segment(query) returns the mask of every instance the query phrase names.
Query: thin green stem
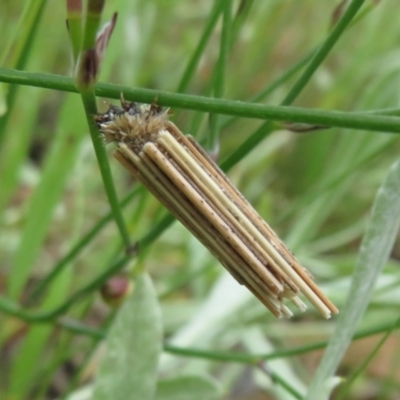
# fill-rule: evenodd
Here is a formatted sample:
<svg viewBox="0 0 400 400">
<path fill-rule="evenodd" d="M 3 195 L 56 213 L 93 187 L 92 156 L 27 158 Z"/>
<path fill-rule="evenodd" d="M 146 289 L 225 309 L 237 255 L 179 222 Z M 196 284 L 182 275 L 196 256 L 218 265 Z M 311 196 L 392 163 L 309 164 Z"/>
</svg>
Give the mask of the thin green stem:
<svg viewBox="0 0 400 400">
<path fill-rule="evenodd" d="M 200 40 L 187 65 L 177 89 L 177 93 L 181 93 L 185 92 L 196 70 L 198 64 L 212 33 L 219 18 L 222 8 L 224 2 L 219 0 L 215 0 L 213 7 L 207 20 L 207 22 Z"/>
<path fill-rule="evenodd" d="M 319 49 L 317 50 L 306 69 L 282 102 L 281 105 L 291 105 L 309 81 L 315 72 L 326 58 L 336 43 L 345 31 L 365 1 L 366 0 L 353 0 L 350 4 L 345 12 Z"/>
<path fill-rule="evenodd" d="M 309 345 L 296 347 L 264 354 L 253 354 L 233 352 L 219 352 L 195 349 L 191 348 L 184 348 L 168 345 L 164 345 L 164 351 L 178 356 L 187 357 L 199 358 L 217 361 L 242 363 L 255 365 L 260 362 L 268 360 L 295 356 L 325 348 L 329 341 L 320 341 Z M 0 310 L 6 314 L 18 318 L 27 322 L 40 323 L 48 323 L 59 317 L 64 313 L 77 301 L 89 293 L 98 288 L 125 265 L 130 260 L 126 256 L 108 269 L 93 281 L 77 292 L 67 301 L 62 305 L 54 310 L 49 312 L 40 313 L 23 310 L 18 304 L 4 297 L 0 296 Z M 106 332 L 96 329 L 90 328 L 79 322 L 73 322 L 69 318 L 65 318 L 58 319 L 56 323 L 73 332 L 84 335 L 94 337 L 98 339 L 104 337 Z M 353 341 L 382 333 L 395 330 L 400 328 L 400 318 L 393 322 L 393 321 L 374 327 L 360 330 L 353 335 Z"/>
<path fill-rule="evenodd" d="M 215 71 L 215 76 L 213 88 L 214 98 L 222 98 L 224 93 L 226 69 L 230 47 L 230 40 L 232 25 L 232 0 L 224 0 L 220 2 L 224 4 L 223 17 L 223 24 L 220 45 L 220 51 L 219 58 L 216 64 Z M 208 148 L 212 154 L 218 154 L 219 130 L 219 114 L 210 114 L 210 132 L 208 136 Z"/>
<path fill-rule="evenodd" d="M 76 292 L 67 300 L 63 304 L 51 311 L 39 312 L 33 312 L 25 310 L 17 304 L 6 298 L 0 296 L 0 309 L 7 314 L 32 323 L 45 323 L 53 320 L 65 313 L 77 302 L 89 294 L 101 287 L 107 280 L 124 267 L 131 257 L 127 256 L 115 263 L 101 274 L 95 279 L 78 291 Z"/>
<path fill-rule="evenodd" d="M 64 304 L 52 311 L 41 313 L 34 313 L 24 310 L 18 305 L 5 298 L 0 298 L 0 310 L 19 318 L 32 322 L 45 322 L 55 318 L 66 312 L 73 304 L 84 296 L 97 289 L 112 276 L 125 267 L 131 257 L 129 255 L 124 257 L 109 268 L 89 283 L 83 288 L 70 297 Z M 172 215 L 168 214 L 148 233 L 140 240 L 138 241 L 137 246 L 139 249 L 144 250 L 156 239 L 160 236 L 163 231 L 172 224 L 175 220 Z"/>
<path fill-rule="evenodd" d="M 199 42 L 189 61 L 187 66 L 183 74 L 177 90 L 178 93 L 184 93 L 189 85 L 190 82 L 193 77 L 201 57 L 205 49 L 221 13 L 222 8 L 225 4 L 224 1 L 216 0 L 208 18 L 207 17 L 207 22 Z M 253 3 L 253 0 L 243 2 L 245 6 L 241 6 L 232 24 L 232 32 L 231 34 L 232 38 L 231 42 L 234 42 L 241 26 L 246 18 Z M 211 78 L 212 81 L 215 78 Z"/>
<path fill-rule="evenodd" d="M 97 113 L 96 99 L 94 93 L 94 87 L 100 67 L 96 47 L 96 36 L 100 24 L 101 16 L 104 5 L 104 0 L 88 0 L 83 33 L 82 46 L 76 67 L 74 76 L 77 89 L 80 92 L 92 141 L 102 177 L 103 182 L 111 208 L 123 242 L 126 249 L 130 249 L 130 239 L 128 230 L 123 217 L 121 208 L 119 204 L 106 152 L 97 127 L 94 118 Z M 76 7 L 80 12 L 80 3 Z M 73 2 L 69 6 L 72 8 Z"/>
<path fill-rule="evenodd" d="M 154 228 L 141 239 L 138 242 L 138 246 L 139 250 L 143 250 L 147 247 L 155 240 L 169 227 L 170 227 L 175 220 L 175 217 L 170 214 L 167 214 Z"/>
<path fill-rule="evenodd" d="M 345 384 L 335 398 L 336 400 L 340 400 L 345 399 L 352 385 L 359 375 L 364 371 L 367 366 L 375 356 L 386 341 L 400 323 L 400 319 L 399 317 L 393 325 L 391 329 L 387 330 L 385 334 L 378 343 L 375 347 L 368 355 L 362 363 L 356 370 L 352 372 L 350 377 L 347 378 Z"/>
<path fill-rule="evenodd" d="M 392 107 L 394 108 L 380 109 L 372 110 L 360 111 L 363 112 L 373 114 L 381 115 L 394 116 L 400 116 L 400 108 L 396 107 Z"/>
<path fill-rule="evenodd" d="M 191 270 L 190 272 L 183 274 L 180 271 L 179 277 L 164 290 L 160 293 L 158 297 L 162 299 L 176 292 L 178 289 L 183 287 L 189 283 L 194 281 L 196 278 L 205 274 L 213 269 L 213 266 L 207 264 L 199 269 Z"/>
<path fill-rule="evenodd" d="M 243 0 L 239 6 L 236 14 L 232 24 L 230 35 L 229 46 L 230 46 L 229 51 L 233 46 L 239 34 L 241 28 L 244 22 L 248 16 L 251 8 L 253 4 L 253 0 Z M 192 119 L 191 126 L 189 130 L 194 137 L 196 137 L 200 124 L 201 120 L 203 117 L 201 113 L 196 113 Z M 216 73 L 216 69 L 214 69 L 208 83 L 203 91 L 203 96 L 209 96 L 212 92 L 213 87 L 215 86 L 215 82 L 217 78 Z M 224 5 L 224 2 L 220 2 L 221 5 Z"/>
<path fill-rule="evenodd" d="M 54 267 L 48 275 L 44 278 L 39 283 L 33 291 L 30 297 L 33 301 L 37 301 L 52 281 L 73 261 L 96 236 L 113 218 L 113 213 L 109 212 L 97 222 L 95 226 L 84 236 L 79 241 Z M 140 188 L 136 187 L 133 191 L 124 198 L 119 204 L 121 208 L 125 207 L 139 192 Z"/>
<path fill-rule="evenodd" d="M 377 147 L 374 151 L 369 154 L 367 158 L 363 157 L 356 160 L 352 165 L 351 169 L 346 169 L 341 172 L 332 178 L 332 177 L 324 179 L 323 181 L 319 182 L 311 188 L 294 204 L 286 209 L 282 214 L 280 214 L 276 221 L 278 224 L 285 220 L 291 216 L 300 209 L 302 209 L 305 205 L 310 203 L 314 199 L 330 190 L 347 178 L 357 170 L 359 166 L 363 165 L 367 160 L 373 159 L 376 155 L 381 153 L 381 148 Z"/>
<path fill-rule="evenodd" d="M 122 211 L 119 203 L 114 184 L 106 152 L 97 127 L 93 117 L 97 112 L 96 101 L 94 95 L 91 91 L 84 91 L 82 94 L 82 99 L 86 115 L 90 133 L 95 152 L 99 166 L 107 196 L 124 245 L 128 250 L 131 244 L 128 229 L 123 218 Z"/>
<path fill-rule="evenodd" d="M 229 24 L 224 23 L 221 40 L 221 50 L 224 49 L 223 43 L 225 43 L 227 47 L 224 54 L 228 55 L 230 51 L 233 47 L 239 35 L 242 26 L 249 14 L 251 8 L 253 4 L 253 0 L 242 0 L 238 8 L 234 20 L 229 22 Z M 216 138 L 222 128 L 220 120 L 220 117 L 214 114 L 210 114 L 211 123 L 210 121 L 211 128 L 210 126 L 211 135 L 207 135 L 208 147 L 212 155 L 218 155 L 217 141 L 213 144 L 212 136 Z M 209 96 L 212 92 L 220 79 L 223 84 L 225 79 L 225 73 L 220 78 L 220 69 L 217 62 L 217 68 L 214 68 L 212 75 L 203 91 L 203 96 Z M 202 118 L 202 114 L 196 114 L 192 120 L 190 131 L 195 138 Z M 230 4 L 220 1 L 221 5 Z M 228 34 L 223 40 L 224 32 Z M 217 96 L 214 93 L 214 97 L 221 97 L 223 95 Z M 229 19 L 231 18 L 229 13 Z"/>
<path fill-rule="evenodd" d="M 86 16 L 85 22 L 83 39 L 82 46 L 82 51 L 94 48 L 97 33 L 99 29 L 103 7 L 104 7 L 104 0 L 88 0 Z"/>
<path fill-rule="evenodd" d="M 183 348 L 167 345 L 164 346 L 164 351 L 184 357 L 191 357 L 208 359 L 218 361 L 234 362 L 252 364 L 262 361 L 296 356 L 313 351 L 319 350 L 325 348 L 329 341 L 321 341 L 309 345 L 296 347 L 264 354 L 250 354 L 227 352 L 216 352 L 187 348 Z M 400 322 L 398 319 L 395 323 L 391 322 L 374 327 L 361 330 L 355 333 L 353 340 L 358 340 L 394 329 L 400 329 Z"/>
<path fill-rule="evenodd" d="M 40 323 L 55 319 L 65 312 L 67 312 L 72 305 L 86 295 L 97 289 L 111 277 L 125 267 L 131 257 L 128 255 L 119 260 L 97 277 L 90 282 L 83 288 L 71 296 L 64 304 L 49 312 L 37 313 L 28 311 L 23 309 L 19 305 L 4 297 L 0 297 L 0 310 L 15 317 L 31 322 L 35 322 Z M 172 215 L 168 214 L 147 234 L 138 242 L 137 246 L 143 251 L 148 246 L 168 227 L 175 221 L 174 217 Z"/>
<path fill-rule="evenodd" d="M 245 157 L 249 153 L 264 139 L 273 131 L 273 121 L 267 120 L 253 133 L 251 135 L 240 147 L 224 160 L 223 160 L 221 164 L 221 168 L 226 171 L 230 169 Z"/>
<path fill-rule="evenodd" d="M 24 13 L 24 14 L 20 27 L 25 24 L 23 29 L 25 34 L 20 46 L 21 39 L 16 36 L 13 50 L 17 55 L 12 66 L 19 70 L 24 69 L 29 58 L 30 52 L 37 33 L 44 10 L 46 4 L 46 0 L 42 0 L 38 2 L 31 1 Z M 5 138 L 8 123 L 13 111 L 18 88 L 16 85 L 10 85 L 7 92 L 5 102 L 7 105 L 7 111 L 4 115 L 0 117 L 0 150 L 2 146 Z M 11 54 L 4 54 L 5 58 L 3 61 L 9 62 L 8 57 L 12 57 Z"/>
<path fill-rule="evenodd" d="M 241 0 L 241 1 L 237 9 L 232 25 L 231 43 L 235 43 L 236 40 L 241 28 L 242 28 L 244 22 L 247 18 L 254 3 L 254 0 Z"/>
<path fill-rule="evenodd" d="M 82 4 L 81 0 L 67 0 L 67 24 L 69 37 L 72 49 L 74 64 L 77 61 L 82 44 L 83 29 L 82 25 L 83 21 Z"/>
<path fill-rule="evenodd" d="M 279 375 L 272 371 L 268 373 L 270 375 L 274 382 L 278 383 L 289 393 L 295 398 L 299 400 L 304 400 L 302 395 L 285 380 Z"/>
<path fill-rule="evenodd" d="M 95 86 L 95 92 L 98 96 L 118 99 L 122 91 L 127 99 L 151 104 L 156 99 L 159 105 L 194 110 L 238 116 L 246 118 L 265 119 L 296 122 L 317 125 L 374 131 L 400 133 L 400 118 L 391 116 L 396 113 L 391 108 L 390 116 L 386 116 L 369 112 L 357 112 L 331 111 L 285 106 L 274 106 L 237 101 L 173 93 L 155 90 L 131 88 L 120 85 L 115 85 L 100 83 Z M 0 81 L 16 83 L 32 86 L 55 89 L 71 92 L 77 92 L 70 78 L 64 76 L 32 73 L 0 68 Z M 240 159 L 246 156 L 245 152 Z M 239 149 L 242 153 L 243 146 Z"/>
<path fill-rule="evenodd" d="M 353 0 L 334 28 L 319 49 L 315 53 L 310 62 L 300 77 L 286 96 L 281 103 L 281 106 L 287 106 L 293 103 L 293 102 L 304 88 L 311 78 L 316 70 L 320 66 L 353 19 L 365 0 Z M 234 152 L 224 161 L 223 165 L 229 168 L 241 160 L 265 138 L 272 130 L 272 125 L 270 121 L 267 121 L 258 129 Z M 328 123 L 327 126 L 333 126 Z"/>
<path fill-rule="evenodd" d="M 249 98 L 246 102 L 252 102 L 257 103 L 263 100 L 272 93 L 278 88 L 292 77 L 309 62 L 316 50 L 314 49 L 291 67 L 282 75 L 276 79 L 276 80 L 269 84 L 261 91 L 255 95 Z M 234 116 L 225 119 L 222 124 L 220 129 L 224 129 L 236 121 L 238 117 Z"/>
<path fill-rule="evenodd" d="M 61 317 L 56 320 L 56 325 L 73 333 L 80 335 L 91 337 L 97 340 L 103 339 L 106 335 L 106 331 L 90 327 L 86 324 L 80 322 L 68 317 Z"/>
<path fill-rule="evenodd" d="M 289 68 L 284 74 L 271 83 L 264 89 L 260 92 L 253 96 L 246 101 L 257 103 L 264 99 L 294 75 L 301 69 L 313 58 L 317 51 L 321 46 L 316 46 L 306 55 L 296 63 Z M 400 110 L 397 108 L 390 110 L 381 110 L 382 115 L 400 115 Z M 366 13 L 364 9 L 364 12 L 359 13 L 353 20 L 348 27 L 354 26 L 356 22 L 358 22 L 365 17 Z M 225 128 L 237 120 L 237 117 L 227 118 L 222 124 L 221 129 Z M 375 6 L 371 6 L 367 13 L 371 11 L 371 10 Z"/>
<path fill-rule="evenodd" d="M 300 355 L 325 348 L 329 341 L 321 341 L 308 345 L 289 348 L 284 350 L 280 350 L 264 354 L 253 354 L 234 352 L 220 352 L 203 350 L 191 348 L 183 348 L 164 344 L 164 351 L 177 356 L 204 359 L 222 362 L 234 362 L 238 363 L 256 365 L 263 361 L 291 357 Z M 92 328 L 80 322 L 74 321 L 66 317 L 58 319 L 56 323 L 68 330 L 83 335 L 93 337 L 97 339 L 105 338 L 106 332 L 102 330 Z M 396 320 L 371 328 L 363 329 L 355 333 L 353 340 L 358 340 L 397 329 L 400 329 L 400 321 Z M 8 308 L 4 304 L 9 301 L 0 296 L 0 308 L 2 311 L 20 318 L 27 321 L 27 319 L 8 312 Z M 40 320 L 32 322 L 49 322 Z M 32 321 L 31 317 L 28 322 Z"/>
</svg>

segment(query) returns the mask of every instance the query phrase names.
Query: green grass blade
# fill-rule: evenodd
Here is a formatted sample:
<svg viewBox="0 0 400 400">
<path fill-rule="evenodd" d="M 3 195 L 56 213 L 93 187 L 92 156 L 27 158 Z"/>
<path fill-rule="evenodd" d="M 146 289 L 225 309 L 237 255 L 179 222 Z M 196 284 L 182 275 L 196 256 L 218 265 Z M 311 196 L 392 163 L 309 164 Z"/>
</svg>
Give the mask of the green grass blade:
<svg viewBox="0 0 400 400">
<path fill-rule="evenodd" d="M 96 100 L 93 93 L 90 90 L 82 92 L 82 99 L 86 115 L 86 118 L 99 167 L 103 181 L 104 186 L 111 208 L 123 242 L 126 249 L 129 249 L 131 244 L 129 232 L 124 219 L 117 195 L 107 155 L 104 144 L 93 117 L 97 112 Z"/>
<path fill-rule="evenodd" d="M 400 161 L 396 161 L 379 191 L 376 198 L 367 230 L 364 236 L 356 266 L 353 276 L 352 283 L 345 308 L 340 313 L 338 324 L 310 387 L 307 398 L 311 400 L 323 400 L 321 394 L 334 374 L 352 338 L 358 324 L 362 318 L 366 310 L 373 291 L 374 285 L 388 259 L 400 225 Z"/>
<path fill-rule="evenodd" d="M 42 92 L 34 89 L 25 89 L 19 93 L 32 101 L 28 103 L 23 101 L 17 112 L 21 118 L 20 122 L 16 125 L 11 125 L 12 130 L 18 128 L 18 134 L 11 132 L 4 137 L 2 152 L 0 159 L 0 173 L 1 179 L 0 202 L 0 215 L 2 213 L 7 204 L 15 193 L 16 185 L 17 187 L 20 172 L 29 148 L 31 137 L 34 131 L 41 96 Z"/>
<path fill-rule="evenodd" d="M 32 325 L 23 340 L 20 350 L 12 366 L 9 390 L 10 398 L 21 399 L 26 399 L 36 376 L 39 376 L 42 371 L 43 364 L 40 361 L 53 329 L 51 324 L 43 325 Z M 72 270 L 64 270 L 62 274 L 54 281 L 50 291 L 43 304 L 43 309 L 47 310 L 63 301 L 68 292 L 72 276 Z"/>
<path fill-rule="evenodd" d="M 2 63 L 3 66 L 7 60 L 7 65 L 15 68 L 16 69 L 24 69 L 27 63 L 32 47 L 43 13 L 46 4 L 46 0 L 39 1 L 30 1 L 26 6 L 23 15 L 15 32 L 15 36 L 12 41 L 8 42 L 10 47 L 4 52 Z M 15 85 L 10 85 L 6 96 L 7 110 L 6 114 L 0 117 L 0 149 L 2 147 L 10 117 L 13 111 L 18 87 Z M 11 54 L 12 42 L 14 45 L 13 52 Z"/>
<path fill-rule="evenodd" d="M 379 351 L 386 342 L 400 321 L 400 319 L 398 319 L 391 329 L 388 330 L 375 347 L 368 355 L 365 360 L 363 360 L 362 364 L 356 370 L 352 372 L 351 376 L 347 379 L 345 384 L 341 388 L 337 396 L 336 400 L 341 400 L 345 399 L 352 386 L 358 377 L 359 377 Z"/>
<path fill-rule="evenodd" d="M 99 220 L 93 228 L 87 232 L 88 233 L 81 238 L 62 259 L 52 268 L 50 273 L 39 283 L 32 293 L 32 299 L 37 300 L 48 286 L 72 261 L 76 259 L 81 252 L 86 248 L 97 235 L 113 218 L 112 211 Z M 128 195 L 120 203 L 121 208 L 127 205 L 138 194 L 140 189 L 137 187 Z"/>
<path fill-rule="evenodd" d="M 319 49 L 315 53 L 309 64 L 305 69 L 301 76 L 281 104 L 286 105 L 292 104 L 294 100 L 295 100 L 328 55 L 354 18 L 366 0 L 352 0 L 345 12 L 340 19 Z"/>
<path fill-rule="evenodd" d="M 67 0 L 67 20 L 68 32 L 73 55 L 74 63 L 76 63 L 82 45 L 83 17 L 82 9 L 82 5 L 81 1 Z"/>
<path fill-rule="evenodd" d="M 232 25 L 232 0 L 224 0 L 220 2 L 224 4 L 223 15 L 223 24 L 220 42 L 220 49 L 219 58 L 214 69 L 215 75 L 215 79 L 213 79 L 213 93 L 215 98 L 222 98 L 225 90 L 225 77 L 226 73 L 225 71 L 227 64 L 229 51 L 231 46 L 230 45 Z M 218 154 L 219 140 L 219 116 L 211 113 L 210 118 L 210 132 L 208 136 L 208 148 L 211 154 Z"/>
<path fill-rule="evenodd" d="M 344 14 L 335 27 L 318 50 L 315 53 L 310 62 L 292 88 L 282 101 L 281 105 L 286 106 L 291 105 L 309 81 L 315 72 L 328 55 L 336 43 L 355 16 L 365 0 L 353 0 Z M 234 152 L 224 161 L 224 165 L 229 167 L 235 164 L 241 160 L 271 132 L 272 128 L 270 121 L 267 121 L 259 128 L 241 145 L 239 149 Z M 331 126 L 329 123 L 327 126 Z"/>
<path fill-rule="evenodd" d="M 71 120 L 71 115 L 80 115 L 80 109 L 74 98 L 70 96 L 64 106 L 63 114 L 60 120 L 60 127 L 55 137 L 45 163 L 40 182 L 30 202 L 29 211 L 14 261 L 12 273 L 9 282 L 9 296 L 14 299 L 18 298 L 31 273 L 34 263 L 47 234 L 55 208 L 59 202 L 65 187 L 68 176 L 71 172 L 84 131 L 83 124 L 77 125 L 78 121 L 82 121 L 82 117 Z"/>
<path fill-rule="evenodd" d="M 199 42 L 188 63 L 183 74 L 180 82 L 177 89 L 177 93 L 181 93 L 185 92 L 190 83 L 202 55 L 208 42 L 216 24 L 219 18 L 224 2 L 219 0 L 216 0 L 208 18 L 207 23 L 205 27 Z"/>
</svg>

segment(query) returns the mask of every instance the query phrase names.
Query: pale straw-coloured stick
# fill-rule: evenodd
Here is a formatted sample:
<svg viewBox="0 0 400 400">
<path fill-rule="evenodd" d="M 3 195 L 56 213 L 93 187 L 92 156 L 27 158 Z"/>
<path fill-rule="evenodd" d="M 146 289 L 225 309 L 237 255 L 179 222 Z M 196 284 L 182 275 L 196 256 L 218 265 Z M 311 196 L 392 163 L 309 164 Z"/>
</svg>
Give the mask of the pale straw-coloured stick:
<svg viewBox="0 0 400 400">
<path fill-rule="evenodd" d="M 122 108 L 111 106 L 107 113 L 96 116 L 96 120 L 106 142 L 115 142 L 117 146 L 115 157 L 137 180 L 141 181 L 158 200 L 199 239 L 235 278 L 240 283 L 244 285 L 277 317 L 285 316 L 289 317 L 293 314 L 284 303 L 284 298 L 290 301 L 301 311 L 305 311 L 306 306 L 298 296 L 301 292 L 325 318 L 329 318 L 337 309 L 315 284 L 309 274 L 299 263 L 279 238 L 192 137 L 186 136 L 172 123 L 168 120 L 168 112 L 162 111 L 160 107 L 128 103 L 121 99 Z"/>
</svg>

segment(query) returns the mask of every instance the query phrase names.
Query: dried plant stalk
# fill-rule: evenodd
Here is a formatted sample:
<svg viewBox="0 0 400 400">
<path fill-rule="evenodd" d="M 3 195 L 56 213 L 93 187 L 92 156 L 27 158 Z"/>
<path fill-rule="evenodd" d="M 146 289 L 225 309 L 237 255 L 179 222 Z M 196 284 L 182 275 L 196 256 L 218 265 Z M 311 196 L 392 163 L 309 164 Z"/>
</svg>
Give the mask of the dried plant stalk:
<svg viewBox="0 0 400 400">
<path fill-rule="evenodd" d="M 285 298 L 293 302 L 301 311 L 305 311 L 306 306 L 298 296 L 299 292 L 303 294 L 325 318 L 330 318 L 331 313 L 338 313 L 337 309 L 321 291 L 313 281 L 309 274 L 299 263 L 270 227 L 257 213 L 226 176 L 197 143 L 192 137 L 183 134 L 168 118 L 168 112 L 155 105 L 142 105 L 127 102 L 121 97 L 122 108 L 111 105 L 106 113 L 100 114 L 95 117 L 106 143 L 115 142 L 117 146 L 114 156 L 138 180 L 180 221 L 199 239 L 234 277 L 238 282 L 244 285 L 277 317 L 285 316 L 289 317 L 293 314 L 283 302 Z"/>
</svg>

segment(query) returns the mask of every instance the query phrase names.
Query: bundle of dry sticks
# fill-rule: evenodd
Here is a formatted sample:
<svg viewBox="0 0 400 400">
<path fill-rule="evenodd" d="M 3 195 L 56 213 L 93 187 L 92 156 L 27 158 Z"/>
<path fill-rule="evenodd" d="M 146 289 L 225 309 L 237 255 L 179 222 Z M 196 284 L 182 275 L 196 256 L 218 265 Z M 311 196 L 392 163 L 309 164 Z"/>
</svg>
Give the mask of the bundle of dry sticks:
<svg viewBox="0 0 400 400">
<path fill-rule="evenodd" d="M 244 285 L 277 317 L 285 316 L 289 317 L 293 314 L 283 302 L 285 298 L 294 303 L 302 312 L 307 307 L 297 295 L 301 292 L 326 319 L 338 311 L 313 281 L 310 275 L 299 263 L 270 227 L 259 215 L 196 141 L 191 136 L 183 134 L 168 118 L 168 110 L 164 111 L 157 105 L 144 105 L 126 102 L 121 95 L 121 108 L 111 105 L 108 111 L 95 117 L 106 143 L 113 142 L 118 146 L 113 156 L 139 181 L 190 231 L 198 238 L 234 277 L 238 282 Z"/>
</svg>

